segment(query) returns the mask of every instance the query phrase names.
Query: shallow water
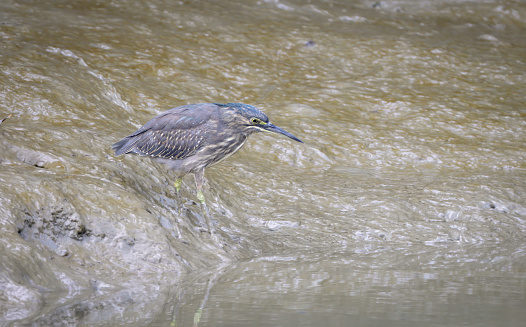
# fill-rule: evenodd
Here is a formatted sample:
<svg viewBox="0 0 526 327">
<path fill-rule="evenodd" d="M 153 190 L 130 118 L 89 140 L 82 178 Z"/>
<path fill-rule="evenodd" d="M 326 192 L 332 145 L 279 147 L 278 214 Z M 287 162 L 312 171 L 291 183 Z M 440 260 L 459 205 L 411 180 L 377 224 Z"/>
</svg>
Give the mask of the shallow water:
<svg viewBox="0 0 526 327">
<path fill-rule="evenodd" d="M 238 264 L 203 278 L 193 280 L 194 297 L 186 295 L 184 303 L 178 298 L 168 302 L 178 323 L 189 324 L 195 316 L 196 308 L 203 308 L 198 312 L 201 324 L 213 326 L 291 326 L 386 326 L 428 326 L 489 325 L 520 326 L 526 317 L 523 309 L 526 304 L 524 281 L 525 273 L 525 262 L 522 254 L 517 257 L 512 253 L 505 253 L 506 259 L 496 257 L 495 249 L 482 251 L 478 248 L 465 247 L 456 245 L 438 245 L 432 247 L 416 246 L 397 251 L 386 249 L 377 249 L 352 253 L 326 253 L 321 257 L 315 254 L 265 257 Z M 443 257 L 443 251 L 447 251 L 448 257 Z"/>
<path fill-rule="evenodd" d="M 218 267 L 206 272 L 197 272 L 177 286 L 149 284 L 147 288 L 130 288 L 117 291 L 106 291 L 102 288 L 83 294 L 78 299 L 57 305 L 37 318 L 27 319 L 37 325 L 56 325 L 60 322 L 72 321 L 80 325 L 110 326 L 123 324 L 161 326 L 286 326 L 397 326 L 451 326 L 470 325 L 493 326 L 522 326 L 524 320 L 526 263 L 523 248 L 499 248 L 454 244 L 436 244 L 432 246 L 416 245 L 397 250 L 379 247 L 353 252 L 330 252 L 290 253 L 286 256 L 266 256 L 225 266 Z M 60 293 L 48 298 L 61 298 Z"/>
<path fill-rule="evenodd" d="M 177 318 L 178 325 L 192 325 L 196 308 L 203 307 L 199 325 L 369 325 L 384 324 L 453 325 L 466 324 L 520 326 L 525 299 L 526 171 L 525 51 L 526 5 L 498 0 L 481 2 L 461 1 L 330 1 L 307 3 L 296 1 L 189 2 L 137 1 L 61 2 L 3 1 L 0 5 L 0 120 L 0 128 L 0 324 L 83 325 L 163 325 Z M 304 145 L 276 135 L 254 135 L 236 155 L 207 170 L 205 192 L 220 242 L 200 231 L 204 218 L 197 204 L 192 176 L 185 177 L 181 203 L 176 202 L 173 175 L 144 157 L 115 157 L 109 146 L 164 110 L 184 104 L 205 102 L 244 102 L 260 107 L 274 123 L 304 140 Z"/>
</svg>

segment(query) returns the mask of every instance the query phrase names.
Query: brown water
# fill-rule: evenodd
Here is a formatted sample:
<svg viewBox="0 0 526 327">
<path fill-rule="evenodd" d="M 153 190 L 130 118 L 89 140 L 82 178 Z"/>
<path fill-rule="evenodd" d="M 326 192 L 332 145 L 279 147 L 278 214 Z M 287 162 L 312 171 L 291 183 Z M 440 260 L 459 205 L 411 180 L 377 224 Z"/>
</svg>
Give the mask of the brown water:
<svg viewBox="0 0 526 327">
<path fill-rule="evenodd" d="M 408 326 L 523 326 L 526 303 L 526 95 L 526 4 L 517 1 L 334 1 L 312 2 L 292 1 L 182 2 L 160 1 L 54 1 L 4 1 L 0 2 L 0 119 L 7 118 L 0 125 L 0 325 L 192 325 L 195 319 L 199 326 L 372 326 L 381 325 Z M 110 145 L 164 110 L 184 104 L 203 102 L 243 102 L 261 107 L 274 123 L 306 141 L 303 145 L 275 135 L 254 135 L 237 154 L 206 172 L 205 195 L 219 235 L 219 243 L 200 231 L 204 219 L 198 206 L 192 177 L 184 179 L 183 203 L 176 203 L 173 175 L 144 157 L 114 157 Z"/>
</svg>

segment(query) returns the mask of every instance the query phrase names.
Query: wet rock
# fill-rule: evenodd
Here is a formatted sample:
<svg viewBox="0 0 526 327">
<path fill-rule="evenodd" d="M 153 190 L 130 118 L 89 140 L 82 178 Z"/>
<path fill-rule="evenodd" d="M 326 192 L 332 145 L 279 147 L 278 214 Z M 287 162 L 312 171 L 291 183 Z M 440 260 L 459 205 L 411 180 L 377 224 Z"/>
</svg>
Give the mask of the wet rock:
<svg viewBox="0 0 526 327">
<path fill-rule="evenodd" d="M 448 235 L 448 240 L 451 241 L 459 241 L 461 237 L 461 233 L 460 230 L 456 229 L 451 229 Z"/>
<path fill-rule="evenodd" d="M 460 211 L 449 210 L 445 213 L 443 213 L 439 214 L 439 217 L 447 222 L 451 222 L 459 220 L 459 219 L 461 216 L 462 212 Z"/>
<path fill-rule="evenodd" d="M 496 207 L 494 203 L 490 202 L 484 202 L 481 206 L 482 209 L 495 209 Z"/>
<path fill-rule="evenodd" d="M 25 218 L 18 224 L 19 228 L 19 233 L 23 238 L 27 240 L 31 238 L 39 238 L 39 234 L 44 234 L 56 241 L 64 237 L 68 237 L 81 242 L 84 238 L 92 235 L 92 231 L 86 227 L 79 217 L 79 215 L 70 208 L 52 206 L 48 208 L 41 208 L 34 212 L 25 212 Z"/>
<path fill-rule="evenodd" d="M 16 153 L 16 158 L 20 161 L 26 164 L 34 166 L 40 168 L 51 168 L 57 166 L 61 166 L 60 161 L 52 156 L 42 152 L 21 148 L 15 145 L 9 144 L 8 149 Z"/>
<path fill-rule="evenodd" d="M 368 20 L 364 17 L 358 16 L 340 16 L 339 19 L 340 21 L 345 22 L 351 22 L 360 23 L 365 22 Z"/>
<path fill-rule="evenodd" d="M 496 204 L 492 202 L 485 202 L 481 205 L 481 209 L 491 209 L 501 213 L 507 213 L 511 210 L 506 206 L 501 204 Z"/>
<path fill-rule="evenodd" d="M 499 42 L 499 41 L 495 36 L 488 34 L 484 34 L 476 37 L 476 39 L 480 41 L 495 42 Z"/>
<path fill-rule="evenodd" d="M 253 217 L 250 217 L 246 220 L 251 224 L 263 226 L 267 228 L 271 231 L 277 230 L 285 227 L 292 228 L 296 228 L 300 226 L 300 223 L 295 221 L 277 220 L 265 220 L 257 219 Z"/>
</svg>

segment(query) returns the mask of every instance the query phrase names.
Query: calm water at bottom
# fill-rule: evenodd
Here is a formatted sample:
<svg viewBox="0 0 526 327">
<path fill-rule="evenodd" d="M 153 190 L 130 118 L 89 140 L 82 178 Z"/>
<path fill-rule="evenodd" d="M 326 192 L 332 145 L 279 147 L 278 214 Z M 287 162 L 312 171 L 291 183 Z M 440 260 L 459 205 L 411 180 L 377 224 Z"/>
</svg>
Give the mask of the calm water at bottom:
<svg viewBox="0 0 526 327">
<path fill-rule="evenodd" d="M 523 326 L 526 319 L 526 254 L 523 247 L 481 246 L 470 246 L 455 244 L 406 246 L 398 249 L 364 249 L 353 253 L 323 254 L 308 254 L 288 256 L 264 257 L 226 267 L 212 273 L 194 277 L 186 286 L 178 288 L 164 306 L 164 312 L 148 323 L 157 326 L 166 326 L 171 322 L 178 326 L 260 326 L 493 326 Z"/>
<path fill-rule="evenodd" d="M 102 284 L 94 284 L 94 289 L 88 294 L 49 294 L 39 313 L 30 318 L 17 320 L 14 311 L 5 319 L 13 326 L 243 326 L 524 326 L 526 318 L 526 244 L 490 244 L 430 243 L 417 245 L 382 246 L 358 243 L 353 252 L 328 253 L 326 249 L 294 254 L 262 257 L 217 268 L 213 271 L 194 273 L 181 284 L 167 285 L 161 282 L 156 285 L 150 282 L 116 290 Z"/>
</svg>

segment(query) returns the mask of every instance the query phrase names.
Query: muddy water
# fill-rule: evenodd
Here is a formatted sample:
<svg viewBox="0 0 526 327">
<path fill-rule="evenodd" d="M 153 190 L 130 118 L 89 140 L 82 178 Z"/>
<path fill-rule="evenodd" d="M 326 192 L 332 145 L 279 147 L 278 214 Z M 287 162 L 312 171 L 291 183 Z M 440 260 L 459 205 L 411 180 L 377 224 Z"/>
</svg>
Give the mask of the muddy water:
<svg viewBox="0 0 526 327">
<path fill-rule="evenodd" d="M 526 268 L 526 170 L 525 53 L 526 7 L 519 2 L 487 1 L 483 3 L 436 1 L 421 2 L 329 1 L 314 4 L 297 1 L 190 2 L 137 1 L 61 2 L 3 1 L 0 5 L 0 119 L 7 118 L 0 125 L 0 325 L 170 325 L 234 326 L 259 325 L 455 325 L 466 324 L 520 326 L 524 320 Z M 254 135 L 236 155 L 206 171 L 205 195 L 218 233 L 218 241 L 201 231 L 204 222 L 190 175 L 184 181 L 182 201 L 177 202 L 171 174 L 143 157 L 114 157 L 109 146 L 167 108 L 199 102 L 245 102 L 262 108 L 274 123 L 306 141 L 304 146 L 273 135 Z"/>
</svg>

